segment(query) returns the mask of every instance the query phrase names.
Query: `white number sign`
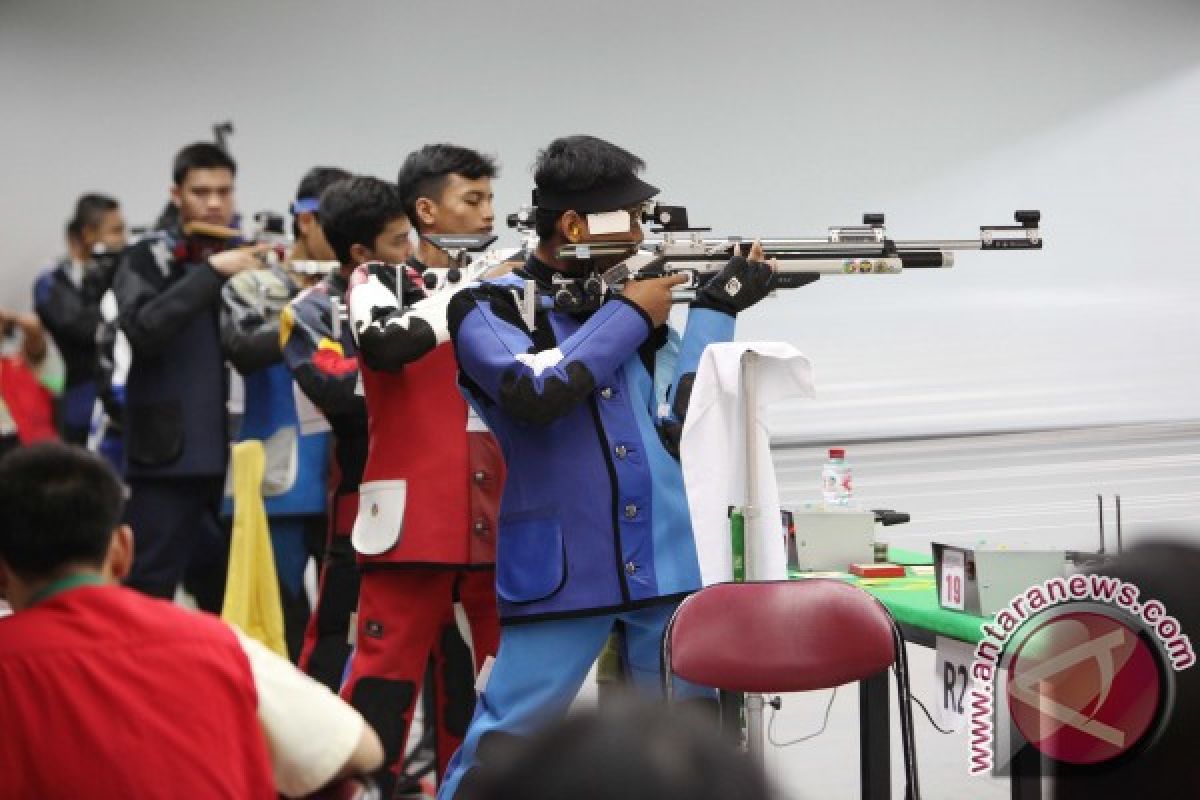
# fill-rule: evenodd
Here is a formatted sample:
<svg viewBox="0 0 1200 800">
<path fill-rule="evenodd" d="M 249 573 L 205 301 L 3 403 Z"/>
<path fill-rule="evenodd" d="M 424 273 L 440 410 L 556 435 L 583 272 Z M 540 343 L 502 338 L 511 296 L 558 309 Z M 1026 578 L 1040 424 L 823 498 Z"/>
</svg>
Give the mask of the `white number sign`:
<svg viewBox="0 0 1200 800">
<path fill-rule="evenodd" d="M 936 648 L 934 686 L 938 695 L 935 705 L 935 716 L 939 725 L 944 729 L 956 731 L 963 729 L 967 716 L 966 712 L 970 705 L 969 696 L 972 680 L 970 673 L 974 654 L 974 647 L 968 643 L 939 636 L 936 640 Z"/>
<path fill-rule="evenodd" d="M 942 563 L 941 584 L 939 593 L 940 599 L 940 604 L 943 608 L 964 611 L 965 574 L 965 555 L 963 551 L 946 548 L 942 552 Z"/>
</svg>

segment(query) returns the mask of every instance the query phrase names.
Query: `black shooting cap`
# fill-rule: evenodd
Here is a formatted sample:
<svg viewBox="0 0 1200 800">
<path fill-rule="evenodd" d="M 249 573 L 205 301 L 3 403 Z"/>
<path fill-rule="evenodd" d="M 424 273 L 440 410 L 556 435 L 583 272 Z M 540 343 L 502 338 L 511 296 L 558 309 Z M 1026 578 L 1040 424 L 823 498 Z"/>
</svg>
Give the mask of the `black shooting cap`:
<svg viewBox="0 0 1200 800">
<path fill-rule="evenodd" d="M 661 192 L 658 188 L 642 180 L 634 174 L 628 174 L 614 180 L 580 189 L 533 189 L 533 204 L 540 209 L 555 211 L 573 210 L 585 214 L 621 210 L 649 200 Z"/>
</svg>

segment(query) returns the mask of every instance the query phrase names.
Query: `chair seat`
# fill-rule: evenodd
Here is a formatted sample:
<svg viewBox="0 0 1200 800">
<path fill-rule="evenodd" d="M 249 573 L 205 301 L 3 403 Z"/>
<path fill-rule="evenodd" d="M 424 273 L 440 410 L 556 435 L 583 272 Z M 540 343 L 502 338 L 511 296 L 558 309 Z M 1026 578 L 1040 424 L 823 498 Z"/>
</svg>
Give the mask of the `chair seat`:
<svg viewBox="0 0 1200 800">
<path fill-rule="evenodd" d="M 694 683 L 737 692 L 792 692 L 828 688 L 867 678 L 888 668 L 896 659 L 893 623 L 887 611 L 870 594 L 850 584 L 830 579 L 809 579 L 798 581 L 717 584 L 690 597 L 680 606 L 670 628 L 668 645 L 673 673 Z"/>
</svg>

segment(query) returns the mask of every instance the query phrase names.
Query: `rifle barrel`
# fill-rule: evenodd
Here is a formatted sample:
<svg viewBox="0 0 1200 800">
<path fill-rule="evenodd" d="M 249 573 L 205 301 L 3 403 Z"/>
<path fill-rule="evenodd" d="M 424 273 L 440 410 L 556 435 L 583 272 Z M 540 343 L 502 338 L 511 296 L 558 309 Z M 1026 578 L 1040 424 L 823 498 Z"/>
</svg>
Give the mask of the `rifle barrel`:
<svg viewBox="0 0 1200 800">
<path fill-rule="evenodd" d="M 899 241 L 886 240 L 881 242 L 854 241 L 832 242 L 827 239 L 797 238 L 764 238 L 759 241 L 766 255 L 793 254 L 798 257 L 810 254 L 876 254 L 886 252 L 890 246 L 897 251 L 980 250 L 985 247 L 981 239 L 915 240 Z M 703 250 L 715 254 L 729 252 L 735 243 L 741 244 L 744 252 L 751 244 L 753 240 L 732 237 L 727 239 L 681 240 L 650 240 L 642 243 L 641 248 L 669 257 L 688 255 L 690 250 L 699 255 Z"/>
</svg>

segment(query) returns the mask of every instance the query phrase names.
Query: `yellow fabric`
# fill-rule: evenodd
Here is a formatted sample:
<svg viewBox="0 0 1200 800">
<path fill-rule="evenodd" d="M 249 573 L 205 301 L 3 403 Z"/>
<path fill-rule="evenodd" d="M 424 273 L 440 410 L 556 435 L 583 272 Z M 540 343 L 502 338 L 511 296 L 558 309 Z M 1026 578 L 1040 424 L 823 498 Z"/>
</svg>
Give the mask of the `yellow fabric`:
<svg viewBox="0 0 1200 800">
<path fill-rule="evenodd" d="M 280 315 L 280 327 L 279 331 L 280 347 L 282 348 L 286 347 L 291 335 L 295 322 L 294 313 L 290 304 L 284 307 Z"/>
<path fill-rule="evenodd" d="M 596 678 L 597 682 L 618 682 L 622 680 L 622 671 L 620 655 L 620 634 L 614 631 L 608 637 L 597 661 Z"/>
<path fill-rule="evenodd" d="M 318 350 L 330 350 L 335 352 L 340 356 L 344 357 L 344 350 L 341 344 L 327 337 L 323 337 L 318 344 Z"/>
<path fill-rule="evenodd" d="M 221 617 L 284 658 L 288 657 L 285 638 L 282 606 L 261 487 L 265 468 L 265 451 L 261 440 L 247 440 L 233 446 L 231 463 L 233 491 L 233 524 L 228 575 Z"/>
</svg>

